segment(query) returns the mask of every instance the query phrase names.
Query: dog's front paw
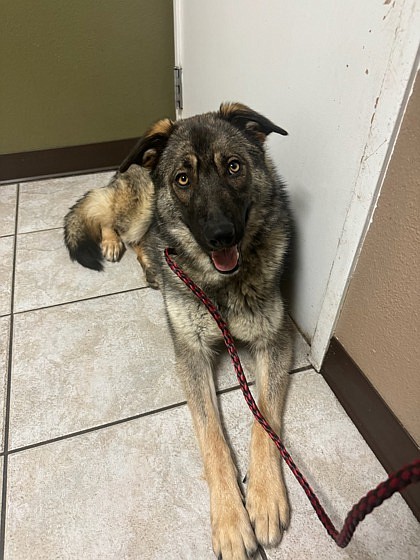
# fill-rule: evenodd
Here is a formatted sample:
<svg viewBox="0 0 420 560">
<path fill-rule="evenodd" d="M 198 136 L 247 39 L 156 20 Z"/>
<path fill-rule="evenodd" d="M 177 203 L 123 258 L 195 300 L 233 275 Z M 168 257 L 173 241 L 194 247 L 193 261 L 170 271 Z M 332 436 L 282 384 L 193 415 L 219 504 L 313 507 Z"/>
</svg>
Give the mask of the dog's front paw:
<svg viewBox="0 0 420 560">
<path fill-rule="evenodd" d="M 246 510 L 239 495 L 233 498 L 227 495 L 216 498 L 212 496 L 211 503 L 211 511 L 212 539 L 213 549 L 218 559 L 229 560 L 247 560 L 253 557 L 257 550 L 258 545 Z"/>
<path fill-rule="evenodd" d="M 125 247 L 123 243 L 120 239 L 115 237 L 113 238 L 103 238 L 101 244 L 101 249 L 103 256 L 106 260 L 111 262 L 115 262 L 119 261 L 125 251 Z"/>
<path fill-rule="evenodd" d="M 249 478 L 246 502 L 246 507 L 258 541 L 261 545 L 270 546 L 277 546 L 280 542 L 282 538 L 284 530 L 288 528 L 290 515 L 287 494 L 280 473 L 275 469 L 261 477 L 261 473 L 250 474 Z"/>
</svg>

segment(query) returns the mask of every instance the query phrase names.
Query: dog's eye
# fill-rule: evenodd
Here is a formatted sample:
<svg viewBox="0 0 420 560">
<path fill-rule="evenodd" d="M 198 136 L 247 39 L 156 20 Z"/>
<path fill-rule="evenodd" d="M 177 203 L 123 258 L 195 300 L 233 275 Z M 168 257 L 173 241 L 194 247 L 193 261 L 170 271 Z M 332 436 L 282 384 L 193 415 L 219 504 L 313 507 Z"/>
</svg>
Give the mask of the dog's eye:
<svg viewBox="0 0 420 560">
<path fill-rule="evenodd" d="M 228 162 L 228 172 L 233 175 L 233 174 L 237 174 L 240 170 L 241 169 L 241 165 L 239 161 L 235 159 L 232 160 Z"/>
<path fill-rule="evenodd" d="M 189 186 L 190 182 L 187 174 L 183 172 L 177 174 L 175 179 L 177 183 L 179 186 L 184 188 L 188 186 Z"/>
</svg>

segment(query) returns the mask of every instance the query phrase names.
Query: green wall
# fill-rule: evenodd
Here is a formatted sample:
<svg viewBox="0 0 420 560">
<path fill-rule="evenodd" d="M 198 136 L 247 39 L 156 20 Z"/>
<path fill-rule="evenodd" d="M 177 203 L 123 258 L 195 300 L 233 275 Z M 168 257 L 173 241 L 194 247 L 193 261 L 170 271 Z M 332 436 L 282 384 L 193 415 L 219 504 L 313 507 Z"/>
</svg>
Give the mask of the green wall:
<svg viewBox="0 0 420 560">
<path fill-rule="evenodd" d="M 1 0 L 0 6 L 0 154 L 11 153 L 85 144 L 136 137 L 153 121 L 164 116 L 174 117 L 173 80 L 174 53 L 172 1 L 166 0 Z"/>
</svg>

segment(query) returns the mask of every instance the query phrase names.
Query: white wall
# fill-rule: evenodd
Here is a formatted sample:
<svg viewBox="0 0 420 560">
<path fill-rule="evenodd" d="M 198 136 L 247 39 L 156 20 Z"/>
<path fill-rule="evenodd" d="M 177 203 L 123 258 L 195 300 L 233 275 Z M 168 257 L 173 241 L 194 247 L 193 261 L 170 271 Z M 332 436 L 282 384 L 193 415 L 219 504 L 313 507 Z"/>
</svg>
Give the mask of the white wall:
<svg viewBox="0 0 420 560">
<path fill-rule="evenodd" d="M 268 143 L 271 154 L 288 185 L 299 231 L 296 279 L 296 294 L 292 314 L 301 329 L 313 344 L 313 361 L 319 366 L 330 337 L 349 274 L 387 158 L 415 61 L 420 31 L 420 16 L 415 0 L 378 1 L 354 0 L 343 2 L 328 0 L 290 2 L 283 0 L 177 0 L 179 55 L 184 74 L 184 116 L 218 108 L 221 100 L 239 100 L 261 112 L 290 132 L 288 137 L 270 137 Z"/>
</svg>

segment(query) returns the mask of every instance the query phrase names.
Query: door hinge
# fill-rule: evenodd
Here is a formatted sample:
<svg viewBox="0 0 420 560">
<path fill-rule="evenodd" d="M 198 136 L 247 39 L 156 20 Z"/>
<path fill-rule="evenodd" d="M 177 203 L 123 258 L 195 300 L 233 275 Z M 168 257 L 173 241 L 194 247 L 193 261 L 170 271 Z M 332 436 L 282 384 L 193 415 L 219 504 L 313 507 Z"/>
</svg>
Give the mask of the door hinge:
<svg viewBox="0 0 420 560">
<path fill-rule="evenodd" d="M 183 109 L 183 100 L 182 77 L 182 67 L 176 66 L 174 68 L 174 81 L 175 103 L 175 107 L 178 111 Z"/>
</svg>

